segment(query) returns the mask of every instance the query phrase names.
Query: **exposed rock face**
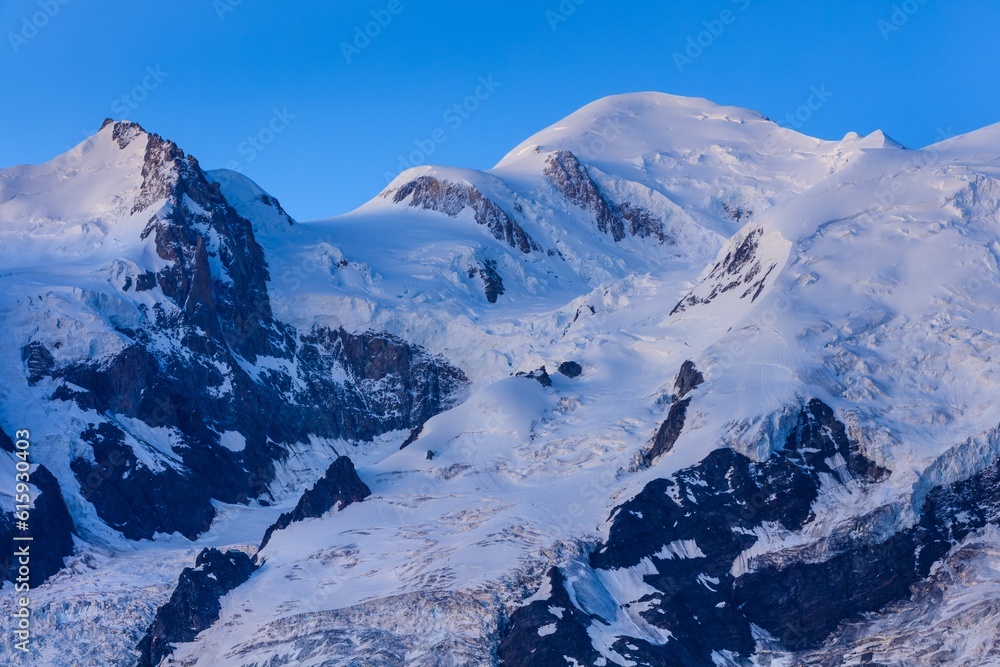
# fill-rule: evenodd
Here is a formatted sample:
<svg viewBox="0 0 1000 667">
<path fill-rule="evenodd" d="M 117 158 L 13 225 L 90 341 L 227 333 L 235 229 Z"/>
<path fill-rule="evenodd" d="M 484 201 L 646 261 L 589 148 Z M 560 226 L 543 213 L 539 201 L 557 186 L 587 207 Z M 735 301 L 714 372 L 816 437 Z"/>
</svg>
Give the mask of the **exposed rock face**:
<svg viewBox="0 0 1000 667">
<path fill-rule="evenodd" d="M 579 633 L 592 625 L 630 624 L 638 629 L 632 636 L 621 636 L 611 645 L 614 652 L 641 665 L 678 664 L 711 666 L 713 651 L 727 651 L 747 657 L 756 647 L 750 624 L 764 625 L 787 641 L 801 641 L 802 630 L 773 624 L 757 608 L 774 609 L 789 601 L 760 596 L 753 610 L 745 602 L 769 588 L 745 584 L 747 575 L 737 578 L 731 572 L 736 558 L 758 540 L 754 529 L 768 522 L 796 532 L 815 519 L 811 508 L 824 483 L 876 482 L 888 474 L 862 455 L 828 407 L 815 399 L 802 409 L 783 449 L 761 464 L 725 447 L 711 452 L 701 463 L 650 484 L 614 512 L 608 541 L 591 553 L 589 568 L 575 576 L 594 579 L 636 576 L 628 573 L 638 568 L 648 593 L 636 593 L 636 600 L 576 594 L 575 605 L 584 614 L 571 617 L 583 627 L 536 634 L 540 651 L 579 641 Z M 842 607 L 826 608 L 826 621 L 834 623 L 845 615 L 878 607 L 884 598 L 845 595 Z M 529 622 L 538 631 L 542 621 L 536 618 L 539 602 L 514 613 L 510 626 L 527 636 Z M 516 663 L 525 656 L 511 653 L 512 644 L 502 644 L 500 658 Z M 807 589 L 789 591 L 778 583 L 773 588 L 807 600 L 813 593 Z"/>
<path fill-rule="evenodd" d="M 295 225 L 294 221 L 288 213 L 284 210 L 279 201 L 274 197 L 266 193 L 265 193 L 260 196 L 260 200 L 264 205 L 272 207 L 277 211 L 278 215 L 285 219 L 288 225 L 291 226 Z"/>
<path fill-rule="evenodd" d="M 575 378 L 582 374 L 582 368 L 580 364 L 574 361 L 564 361 L 558 367 L 558 371 L 565 376 L 571 378 Z"/>
<path fill-rule="evenodd" d="M 753 215 L 753 211 L 737 205 L 733 205 L 723 202 L 722 207 L 727 217 L 734 221 L 739 222 L 745 218 L 749 218 Z"/>
<path fill-rule="evenodd" d="M 411 429 L 410 433 L 404 441 L 400 446 L 400 449 L 403 449 L 412 444 L 419 438 L 423 430 L 424 424 L 419 424 Z"/>
<path fill-rule="evenodd" d="M 793 563 L 783 568 L 768 566 L 739 578 L 733 589 L 733 599 L 749 618 L 778 638 L 788 649 L 815 647 L 846 619 L 853 619 L 858 613 L 877 611 L 890 602 L 908 597 L 911 585 L 920 579 L 916 565 L 916 544 L 911 533 L 898 533 L 879 545 L 860 545 L 820 563 Z"/>
<path fill-rule="evenodd" d="M 696 289 L 681 300 L 671 311 L 671 315 L 685 310 L 698 304 L 711 302 L 720 295 L 733 290 L 740 290 L 739 298 L 755 301 L 766 285 L 766 280 L 776 267 L 776 263 L 762 258 L 759 251 L 760 241 L 763 234 L 763 228 L 757 228 L 749 231 L 737 245 L 729 251 L 723 259 L 715 263 L 709 274 Z"/>
<path fill-rule="evenodd" d="M 157 273 L 157 283 L 163 293 L 187 316 L 185 324 L 197 326 L 216 342 L 221 342 L 252 362 L 258 354 L 268 355 L 281 345 L 282 332 L 272 321 L 266 286 L 269 275 L 263 251 L 254 237 L 251 223 L 240 215 L 223 197 L 217 184 L 209 181 L 194 158 L 186 155 L 174 144 L 149 134 L 144 165 L 142 189 L 132 211 L 141 211 L 153 203 L 165 198 L 169 206 L 149 219 L 142 238 L 155 234 L 156 255 L 170 263 Z M 219 260 L 222 272 L 213 276 L 209 261 L 210 256 Z"/>
<path fill-rule="evenodd" d="M 621 241 L 628 234 L 639 237 L 653 237 L 662 243 L 673 243 L 672 239 L 665 233 L 662 223 L 650 211 L 626 202 L 620 205 L 616 205 L 604 196 L 585 168 L 571 151 L 561 150 L 550 155 L 546 162 L 544 173 L 549 182 L 568 200 L 575 205 L 593 214 L 596 226 L 599 231 L 612 237 L 614 241 Z"/>
<path fill-rule="evenodd" d="M 685 421 L 687 409 L 690 403 L 690 398 L 672 402 L 668 413 L 667 418 L 662 422 L 653 439 L 651 447 L 644 457 L 643 462 L 645 466 L 649 466 L 661 456 L 669 452 L 673 447 L 681 433 Z"/>
<path fill-rule="evenodd" d="M 593 647 L 586 629 L 593 617 L 576 607 L 567 593 L 565 575 L 557 568 L 551 568 L 547 574 L 551 595 L 520 608 L 512 618 L 510 625 L 505 632 L 498 652 L 504 667 L 542 667 L 571 664 L 566 658 L 570 658 L 580 665 L 596 665 L 601 656 Z M 539 638 L 550 635 L 559 635 L 559 643 L 543 641 Z"/>
<path fill-rule="evenodd" d="M 839 667 L 846 664 L 883 665 L 933 664 L 942 665 L 982 665 L 995 663 L 1000 656 L 1000 645 L 990 640 L 1000 623 L 1000 607 L 996 604 L 1000 582 L 996 575 L 1000 559 L 1000 532 L 994 527 L 971 536 L 951 552 L 927 579 L 914 585 L 912 599 L 895 603 L 879 614 L 848 624 L 820 648 L 800 653 L 792 657 L 792 663 L 817 667 Z M 766 664 L 766 656 L 762 656 L 761 664 Z"/>
<path fill-rule="evenodd" d="M 73 537 L 74 525 L 56 478 L 44 465 L 40 465 L 31 473 L 31 482 L 36 488 L 30 533 L 32 535 L 31 586 L 37 586 L 62 569 L 65 558 L 72 555 L 74 547 Z"/>
<path fill-rule="evenodd" d="M 596 599 L 592 594 L 568 593 L 577 614 L 564 614 L 559 624 L 541 611 L 566 599 L 568 589 L 553 578 L 552 594 L 515 612 L 499 653 L 505 664 L 528 664 L 533 654 L 572 646 L 569 656 L 589 665 L 591 643 L 580 644 L 589 626 L 604 627 L 628 617 L 637 633 L 620 636 L 611 649 L 639 665 L 713 665 L 713 651 L 728 651 L 735 656 L 750 657 L 756 647 L 751 624 L 765 630 L 785 650 L 816 649 L 845 623 L 909 597 L 914 586 L 930 575 L 932 566 L 969 535 L 1000 523 L 1000 461 L 963 481 L 933 489 L 923 503 L 918 525 L 877 541 L 842 539 L 821 560 L 807 560 L 797 550 L 751 559 L 749 571 L 733 575 L 735 559 L 758 540 L 756 528 L 772 523 L 795 533 L 815 519 L 811 507 L 825 483 L 880 482 L 888 473 L 861 454 L 827 406 L 814 399 L 803 409 L 782 450 L 758 464 L 729 449 L 715 450 L 699 464 L 652 484 L 615 511 L 609 539 L 590 555 L 590 569 L 605 578 L 628 577 L 637 567 L 647 591 L 633 599 Z M 524 647 L 525 636 L 537 643 L 533 651 Z M 575 573 L 574 591 L 580 591 L 580 573 Z"/>
<path fill-rule="evenodd" d="M 668 245 L 675 245 L 676 241 L 665 232 L 662 222 L 653 213 L 641 207 L 625 202 L 617 206 L 619 215 L 625 224 L 625 227 L 630 235 L 641 238 L 656 238 L 660 243 Z"/>
<path fill-rule="evenodd" d="M 658 458 L 672 449 L 683 428 L 687 410 L 692 399 L 686 397 L 689 392 L 704 381 L 704 377 L 696 368 L 692 361 L 687 360 L 682 365 L 675 382 L 675 388 L 667 418 L 662 422 L 654 438 L 650 449 L 644 456 L 642 465 L 649 466 Z"/>
<path fill-rule="evenodd" d="M 494 238 L 507 244 L 523 253 L 541 249 L 509 214 L 471 185 L 455 183 L 440 180 L 431 176 L 421 176 L 390 193 L 394 203 L 401 203 L 409 198 L 409 205 L 443 213 L 451 217 L 455 217 L 466 208 L 472 209 L 477 223 L 486 227 Z"/>
<path fill-rule="evenodd" d="M 180 354 L 159 359 L 151 349 L 154 344 L 144 332 L 135 332 L 137 342 L 106 362 L 80 364 L 52 371 L 79 389 L 59 388 L 54 396 L 116 418 L 115 423 L 95 424 L 80 436 L 94 448 L 94 459 L 75 459 L 70 465 L 100 517 L 132 539 L 151 538 L 155 532 L 180 532 L 191 539 L 208 528 L 214 515 L 211 499 L 242 503 L 265 492 L 274 472 L 274 461 L 282 456 L 280 444 L 307 441 L 310 434 L 361 441 L 389 431 L 413 427 L 455 403 L 467 381 L 462 373 L 442 361 L 391 336 L 320 329 L 293 339 L 287 347 L 299 372 L 294 376 L 269 369 L 254 377 L 227 348 L 205 358 Z M 177 442 L 172 454 L 152 451 L 153 465 L 134 450 L 128 419 L 138 419 L 149 427 L 168 429 Z M 223 446 L 220 433 L 238 433 L 246 445 L 238 452 Z M 333 380 L 341 368 L 351 382 Z"/>
<path fill-rule="evenodd" d="M 29 385 L 35 386 L 39 380 L 50 374 L 55 364 L 54 356 L 41 344 L 34 340 L 22 349 L 22 360 L 25 364 L 25 370 Z"/>
<path fill-rule="evenodd" d="M 304 416 L 308 416 L 307 424 L 316 433 L 326 433 L 349 440 L 369 440 L 373 435 L 415 426 L 453 405 L 463 397 L 468 381 L 464 373 L 444 360 L 389 334 L 364 333 L 354 334 L 342 330 L 320 329 L 301 337 L 300 358 L 308 367 L 325 370 L 319 376 L 308 380 L 318 408 L 306 408 Z M 339 385 L 328 380 L 328 372 L 336 368 L 344 368 L 354 380 L 354 384 Z M 325 414 L 329 405 L 337 405 L 340 412 L 334 415 Z"/>
<path fill-rule="evenodd" d="M 345 456 L 340 456 L 330 466 L 322 478 L 310 489 L 303 494 L 296 506 L 291 512 L 284 513 L 266 531 L 259 549 L 264 549 L 274 532 L 288 527 L 291 523 L 321 516 L 335 507 L 340 510 L 353 503 L 362 501 L 372 493 L 367 485 L 359 478 L 351 460 Z"/>
<path fill-rule="evenodd" d="M 999 461 L 968 479 L 933 489 L 923 503 L 920 522 L 913 528 L 896 534 L 878 544 L 857 544 L 823 562 L 815 563 L 794 562 L 784 566 L 770 564 L 740 578 L 734 589 L 734 597 L 754 622 L 773 633 L 780 628 L 792 628 L 796 639 L 794 648 L 814 648 L 845 620 L 853 620 L 859 612 L 875 612 L 892 601 L 908 598 L 912 586 L 930 575 L 932 566 L 969 535 L 986 527 L 1000 525 L 1000 465 Z"/>
<path fill-rule="evenodd" d="M 31 470 L 28 495 L 33 506 L 30 510 L 29 528 L 27 532 L 17 529 L 14 515 L 9 512 L 0 513 L 0 538 L 6 546 L 0 552 L 0 581 L 16 581 L 18 564 L 14 550 L 27 543 L 30 554 L 30 571 L 28 583 L 34 589 L 63 568 L 64 559 L 73 554 L 74 544 L 73 537 L 74 525 L 64 500 L 58 481 L 44 465 L 40 465 Z M 14 444 L 5 432 L 0 431 L 0 448 L 7 452 L 15 452 Z M 31 536 L 31 542 L 14 542 L 14 536 Z M 15 491 L 14 480 L 10 480 L 10 490 Z"/>
<path fill-rule="evenodd" d="M 538 381 L 542 386 L 549 387 L 552 385 L 551 378 L 544 365 L 540 368 L 530 372 L 520 372 L 516 374 L 516 377 L 522 377 Z"/>
<path fill-rule="evenodd" d="M 683 399 L 690 391 L 704 382 L 704 377 L 691 360 L 687 360 L 682 364 L 675 382 L 675 390 L 674 399 L 677 400 Z"/>
<path fill-rule="evenodd" d="M 597 228 L 603 233 L 611 235 L 616 242 L 625 238 L 625 224 L 601 193 L 589 174 L 573 153 L 562 149 L 548 158 L 544 172 L 550 183 L 565 197 L 572 203 L 594 214 Z"/>
<path fill-rule="evenodd" d="M 155 533 L 180 533 L 191 540 L 208 529 L 215 515 L 211 502 L 213 495 L 231 498 L 230 502 L 247 498 L 242 479 L 232 477 L 240 468 L 237 456 L 223 448 L 191 449 L 190 461 L 199 458 L 197 470 L 215 468 L 220 473 L 211 484 L 186 471 L 179 471 L 171 467 L 154 470 L 140 463 L 134 451 L 126 442 L 126 435 L 119 427 L 109 423 L 94 424 L 80 437 L 93 448 L 94 462 L 80 457 L 71 461 L 71 468 L 79 481 L 84 498 L 92 503 L 103 521 L 130 539 L 152 539 Z"/>
<path fill-rule="evenodd" d="M 221 598 L 248 579 L 256 569 L 249 556 L 239 551 L 229 551 L 225 553 L 210 548 L 204 550 L 198 555 L 195 568 L 187 568 L 181 573 L 177 587 L 168 602 L 159 609 L 146 635 L 138 646 L 139 656 L 136 667 L 155 667 L 174 650 L 173 644 L 192 641 L 199 632 L 209 627 L 218 619 L 221 608 Z"/>
<path fill-rule="evenodd" d="M 483 261 L 478 269 L 478 273 L 483 281 L 485 295 L 489 303 L 496 303 L 499 296 L 505 292 L 502 278 L 497 270 L 497 265 L 495 260 L 488 259 Z"/>
</svg>

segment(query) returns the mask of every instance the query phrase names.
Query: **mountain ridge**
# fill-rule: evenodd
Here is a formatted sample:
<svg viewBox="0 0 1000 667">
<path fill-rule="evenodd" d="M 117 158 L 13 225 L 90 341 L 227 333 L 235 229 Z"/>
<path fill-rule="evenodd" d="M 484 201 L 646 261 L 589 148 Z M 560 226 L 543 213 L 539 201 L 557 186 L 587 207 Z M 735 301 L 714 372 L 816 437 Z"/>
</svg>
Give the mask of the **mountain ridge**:
<svg viewBox="0 0 1000 667">
<path fill-rule="evenodd" d="M 0 421 L 9 426 L 15 404 L 38 428 L 37 455 L 60 485 L 78 539 L 65 566 L 35 592 L 42 654 L 53 664 L 98 654 L 108 664 L 130 664 L 141 636 L 183 577 L 183 599 L 206 599 L 214 619 L 191 630 L 157 626 L 178 663 L 246 665 L 369 655 L 391 665 L 496 664 L 639 664 L 744 665 L 844 658 L 865 645 L 875 656 L 900 654 L 872 633 L 904 635 L 929 618 L 927 590 L 946 590 L 950 600 L 989 599 L 984 580 L 956 581 L 931 568 L 967 562 L 988 571 L 995 545 L 998 367 L 995 302 L 1000 295 L 1000 256 L 994 232 L 1000 198 L 990 127 L 922 149 L 906 149 L 880 132 L 825 142 L 782 128 L 755 112 L 654 93 L 601 99 L 522 142 L 489 171 L 424 166 L 408 170 L 358 210 L 320 221 L 293 221 L 274 197 L 237 172 L 204 170 L 176 146 L 129 123 L 110 123 L 69 153 L 85 159 L 0 170 L 0 234 L 9 268 L 1 313 L 16 342 L 0 352 Z M 367 494 L 357 502 L 263 535 L 342 456 Z M 208 574 L 188 567 L 205 548 L 254 552 L 257 567 L 223 592 L 189 588 Z M 56 629 L 57 617 L 83 617 L 92 605 L 115 617 L 122 629 Z M 408 609 L 434 609 L 433 631 L 424 632 Z M 974 650 L 938 632 L 955 657 Z M 974 657 L 983 665 L 999 656 L 985 644 Z"/>
</svg>

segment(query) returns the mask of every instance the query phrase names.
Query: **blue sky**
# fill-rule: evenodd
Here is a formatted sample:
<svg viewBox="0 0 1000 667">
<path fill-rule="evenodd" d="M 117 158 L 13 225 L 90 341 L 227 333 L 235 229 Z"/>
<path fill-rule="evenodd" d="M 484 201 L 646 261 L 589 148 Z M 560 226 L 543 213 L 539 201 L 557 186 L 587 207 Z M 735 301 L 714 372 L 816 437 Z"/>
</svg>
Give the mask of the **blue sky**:
<svg viewBox="0 0 1000 667">
<path fill-rule="evenodd" d="M 79 142 L 107 117 L 127 117 L 174 141 L 208 168 L 234 166 L 278 197 L 293 216 L 305 220 L 346 212 L 375 195 L 398 169 L 418 158 L 431 163 L 487 169 L 527 136 L 595 99 L 614 93 L 655 90 L 752 108 L 808 134 L 830 139 L 880 128 L 909 147 L 933 143 L 942 131 L 960 133 L 1000 121 L 999 50 L 1000 4 L 986 0 L 843 0 L 839 1 L 745 0 L 656 1 L 558 0 L 474 2 L 396 0 L 354 1 L 174 0 L 168 3 L 67 0 L 5 0 L 0 7 L 0 91 L 0 165 L 43 161 Z M 828 99 L 808 114 L 800 110 L 816 89 Z"/>
</svg>

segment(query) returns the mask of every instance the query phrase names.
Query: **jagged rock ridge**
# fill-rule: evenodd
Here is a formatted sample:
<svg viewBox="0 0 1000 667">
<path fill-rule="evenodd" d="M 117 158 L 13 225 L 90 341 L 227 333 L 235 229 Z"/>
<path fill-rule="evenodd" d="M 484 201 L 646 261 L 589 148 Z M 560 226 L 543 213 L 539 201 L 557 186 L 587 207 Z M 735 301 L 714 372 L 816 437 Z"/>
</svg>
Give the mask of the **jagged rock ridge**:
<svg viewBox="0 0 1000 667">
<path fill-rule="evenodd" d="M 176 588 L 167 604 L 159 609 L 146 635 L 138 646 L 139 657 L 135 667 L 156 667 L 173 651 L 173 644 L 192 641 L 199 632 L 209 627 L 218 619 L 221 606 L 220 599 L 227 593 L 246 581 L 253 573 L 256 568 L 247 554 L 239 551 L 230 551 L 223 553 L 215 549 L 205 549 L 198 555 L 194 568 L 186 568 L 181 574 Z"/>
<path fill-rule="evenodd" d="M 319 328 L 300 332 L 274 318 L 268 292 L 268 266 L 249 220 L 240 215 L 221 193 L 219 184 L 208 179 L 196 161 L 170 142 L 146 133 L 135 123 L 114 123 L 113 136 L 120 150 L 145 139 L 142 181 L 131 213 L 150 216 L 140 236 L 150 242 L 163 268 L 119 277 L 118 288 L 123 299 L 140 290 L 153 293 L 152 307 L 140 301 L 130 325 L 115 325 L 121 349 L 108 358 L 57 363 L 53 354 L 39 340 L 27 343 L 21 352 L 29 382 L 52 381 L 54 399 L 72 401 L 95 417 L 79 436 L 93 451 L 70 462 L 86 500 L 93 504 L 99 516 L 130 539 L 152 538 L 156 533 L 178 532 L 192 539 L 207 529 L 215 514 L 211 500 L 240 504 L 266 493 L 285 445 L 318 437 L 366 440 L 389 431 L 412 428 L 461 398 L 466 380 L 463 373 L 443 360 L 390 335 Z M 147 452 L 141 443 L 149 429 L 163 433 L 170 444 Z M 88 485 L 85 481 L 99 473 L 100 483 Z"/>
<path fill-rule="evenodd" d="M 776 263 L 760 256 L 759 250 L 761 237 L 764 233 L 762 228 L 756 228 L 745 234 L 739 244 L 727 251 L 726 255 L 714 265 L 708 275 L 696 289 L 682 299 L 671 311 L 671 315 L 682 312 L 695 305 L 710 303 L 722 294 L 735 290 L 741 290 L 738 294 L 740 299 L 749 298 L 752 303 L 759 297 L 767 283 L 768 278 L 776 267 Z"/>
<path fill-rule="evenodd" d="M 468 208 L 472 210 L 477 223 L 486 227 L 494 238 L 524 253 L 541 250 L 538 246 L 512 217 L 473 186 L 441 180 L 425 174 L 384 195 L 391 195 L 393 203 L 400 203 L 409 199 L 409 206 L 441 212 L 451 217 L 455 217 L 464 210 Z"/>
<path fill-rule="evenodd" d="M 675 391 L 671 398 L 671 402 L 667 417 L 661 424 L 654 437 L 650 449 L 644 454 L 643 463 L 647 466 L 651 465 L 661 456 L 669 452 L 678 438 L 684 425 L 687 409 L 691 401 L 687 394 L 702 383 L 704 379 L 703 375 L 698 371 L 692 361 L 686 360 L 682 366 L 674 383 Z"/>
<path fill-rule="evenodd" d="M 575 205 L 593 214 L 596 226 L 599 231 L 610 236 L 617 242 L 623 240 L 627 233 L 632 236 L 643 238 L 650 237 L 656 238 L 660 243 L 672 243 L 662 224 L 651 212 L 627 202 L 617 205 L 607 199 L 576 156 L 570 151 L 561 150 L 554 153 L 547 159 L 544 174 L 551 184 L 568 200 Z"/>
<path fill-rule="evenodd" d="M 340 510 L 353 503 L 362 501 L 371 494 L 370 489 L 358 476 L 349 457 L 340 455 L 329 467 L 322 478 L 310 489 L 303 494 L 292 511 L 281 515 L 276 522 L 267 529 L 262 540 L 259 551 L 266 546 L 274 531 L 286 528 L 293 523 L 309 518 L 319 517 L 335 507 Z"/>
<path fill-rule="evenodd" d="M 776 602 L 760 595 L 762 586 L 746 586 L 746 578 L 731 575 L 734 560 L 757 541 L 753 529 L 771 521 L 796 532 L 815 518 L 811 508 L 827 478 L 835 484 L 878 482 L 889 473 L 862 455 L 826 405 L 815 399 L 802 409 L 783 449 L 761 464 L 727 448 L 714 450 L 702 462 L 669 478 L 654 481 L 614 512 L 609 539 L 590 554 L 588 566 L 574 570 L 574 605 L 581 613 L 572 617 L 586 630 L 594 625 L 623 628 L 622 618 L 636 630 L 609 640 L 612 650 L 624 659 L 646 665 L 664 664 L 713 665 L 712 653 L 723 651 L 747 657 L 756 649 L 750 623 L 756 623 L 780 635 L 788 628 L 769 623 L 762 611 Z M 558 624 L 552 633 L 537 632 L 537 642 L 546 648 L 527 654 L 505 639 L 500 655 L 504 665 L 544 665 L 534 657 L 564 647 Z M 649 592 L 632 599 L 615 599 L 598 582 L 603 577 L 627 576 L 635 570 Z M 524 636 L 552 617 L 524 607 L 511 617 L 511 635 Z M 826 608 L 836 623 L 846 614 L 877 609 L 886 601 L 876 594 L 851 601 L 850 610 Z M 576 653 L 565 653 L 582 664 L 591 664 L 593 646 L 588 642 Z M 678 379 L 677 388 L 692 386 L 695 371 L 691 365 Z M 577 646 L 579 629 L 570 629 L 566 646 Z M 808 599 L 807 589 L 797 593 Z M 751 612 L 748 601 L 757 600 Z"/>
</svg>

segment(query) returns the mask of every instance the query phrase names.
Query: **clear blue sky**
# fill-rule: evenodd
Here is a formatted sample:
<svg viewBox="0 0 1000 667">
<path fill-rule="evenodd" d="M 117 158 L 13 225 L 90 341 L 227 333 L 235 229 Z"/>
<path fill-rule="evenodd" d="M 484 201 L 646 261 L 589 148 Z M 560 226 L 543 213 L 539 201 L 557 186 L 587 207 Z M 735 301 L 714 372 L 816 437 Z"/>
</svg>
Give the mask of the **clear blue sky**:
<svg viewBox="0 0 1000 667">
<path fill-rule="evenodd" d="M 922 146 L 935 141 L 940 128 L 959 133 L 1000 121 L 1000 4 L 989 0 L 850 0 L 806 2 L 799 0 L 725 0 L 612 2 L 608 0 L 508 0 L 501 2 L 386 0 L 360 1 L 175 0 L 157 3 L 116 0 L 5 0 L 0 6 L 0 165 L 43 161 L 77 143 L 107 116 L 125 116 L 174 141 L 208 167 L 235 166 L 279 198 L 293 216 L 305 220 L 344 212 L 374 196 L 421 140 L 430 163 L 488 168 L 525 137 L 595 99 L 614 93 L 657 90 L 753 108 L 779 121 L 808 101 L 813 86 L 833 94 L 797 129 L 826 139 L 880 128 L 906 145 Z M 480 77 L 492 77 L 496 89 L 479 88 L 482 98 L 471 113 L 445 113 L 477 91 Z M 369 24 L 370 44 L 356 36 L 377 16 L 387 25 Z"/>
</svg>

